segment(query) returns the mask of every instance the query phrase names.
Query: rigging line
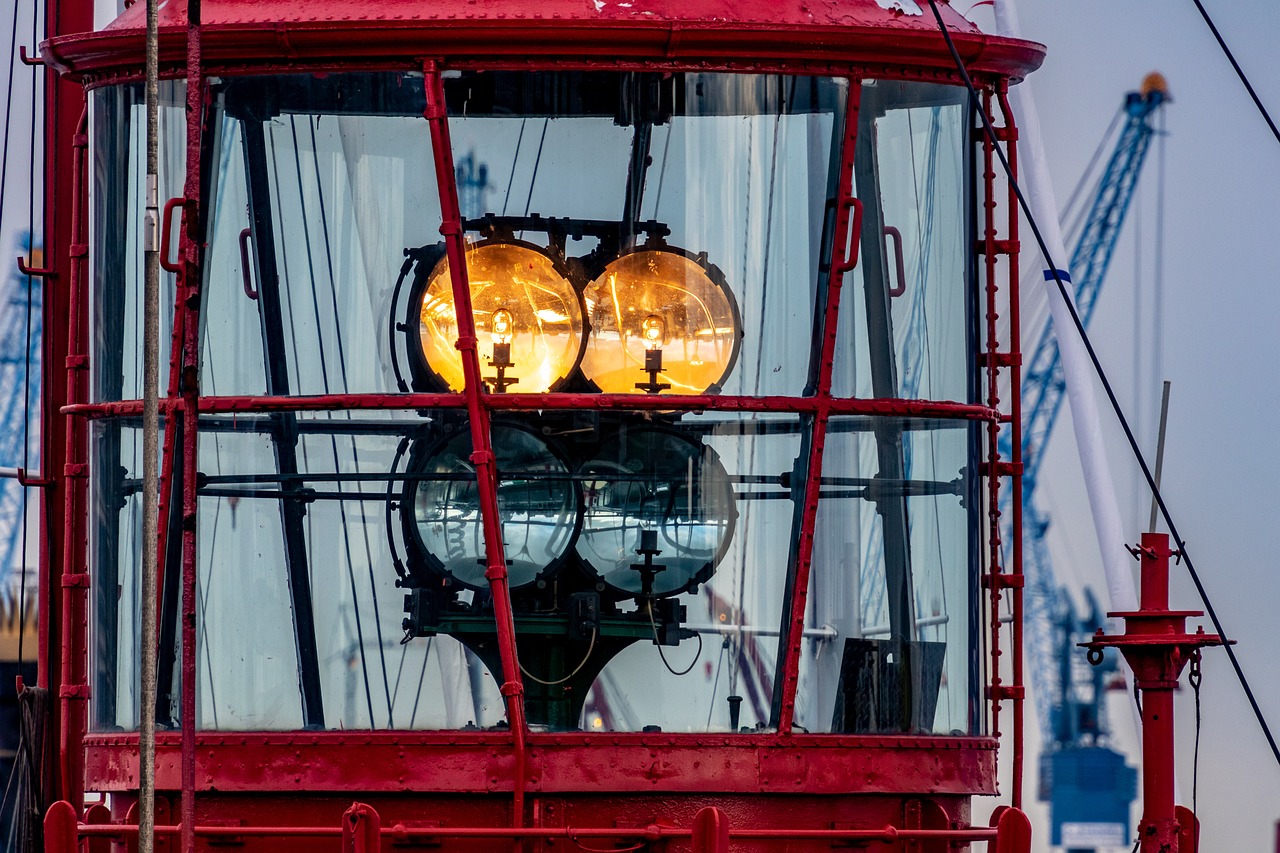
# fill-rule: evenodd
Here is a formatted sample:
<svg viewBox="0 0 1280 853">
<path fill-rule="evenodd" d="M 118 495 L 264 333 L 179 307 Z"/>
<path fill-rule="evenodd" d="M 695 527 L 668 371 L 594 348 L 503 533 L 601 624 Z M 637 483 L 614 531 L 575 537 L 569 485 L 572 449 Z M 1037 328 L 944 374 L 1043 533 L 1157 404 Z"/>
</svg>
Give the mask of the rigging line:
<svg viewBox="0 0 1280 853">
<path fill-rule="evenodd" d="M 330 282 L 331 305 L 333 312 L 335 337 L 344 392 L 350 392 L 338 299 L 336 279 L 334 275 L 333 253 L 328 224 L 328 219 L 320 173 L 318 150 L 314 122 L 308 121 L 311 139 L 321 226 L 325 249 L 325 256 Z M 388 727 L 394 729 L 392 696 L 387 668 L 385 645 L 383 636 L 372 550 L 369 535 L 369 526 L 362 511 L 361 529 L 368 570 L 374 616 L 374 625 L 387 705 Z M 350 438 L 353 465 L 356 472 L 360 472 L 360 458 L 357 438 L 353 434 Z M 337 435 L 331 437 L 336 467 L 338 463 L 337 452 Z M 341 494 L 344 487 L 339 483 L 336 487 Z M 344 516 L 344 537 L 348 536 Z M 328 419 L 333 419 L 333 412 L 328 412 Z M 347 420 L 353 419 L 347 411 Z"/>
<path fill-rule="evenodd" d="M 426 647 L 424 651 L 423 661 L 418 684 L 414 699 L 409 728 L 413 729 L 416 721 L 419 705 L 422 695 L 422 689 L 425 678 L 426 671 L 432 648 L 433 641 L 436 637 L 432 636 L 427 638 Z M 477 720 L 477 725 L 480 725 L 481 721 Z"/>
<path fill-rule="evenodd" d="M 501 215 L 505 216 L 507 212 L 517 166 L 521 149 L 524 132 L 528 121 L 528 118 L 522 118 L 520 124 L 519 132 L 514 153 L 512 157 L 512 166 L 507 187 L 504 197 Z"/>
<path fill-rule="evenodd" d="M 407 656 L 408 644 L 403 642 L 400 645 L 401 655 L 397 671 L 395 683 L 393 688 L 392 699 L 393 706 L 398 697 L 398 694 L 405 663 Z"/>
<path fill-rule="evenodd" d="M 982 107 L 977 91 L 936 5 L 938 0 L 928 0 L 940 29 L 983 124 L 984 133 L 990 141 L 1035 238 L 1037 244 L 1047 261 L 1047 268 L 1064 300 L 1074 327 L 1079 335 L 1134 456 L 1140 467 L 1190 577 L 1217 633 L 1224 641 L 1223 647 L 1276 761 L 1280 765 L 1280 750 L 1219 618 L 1172 518 L 1171 514 L 1114 391 L 1057 267 L 1053 262 L 1042 234 L 1021 188 L 1013 175 L 990 118 Z"/>
<path fill-rule="evenodd" d="M 652 218 L 657 219 L 665 180 L 665 176 L 669 160 L 669 150 L 674 129 L 674 119 L 669 119 L 662 154 L 662 163 L 659 173 L 659 177 L 654 200 Z"/>
<path fill-rule="evenodd" d="M 1280 143 L 1280 131 L 1256 93 L 1249 79 L 1236 60 L 1233 54 L 1228 47 L 1215 24 L 1202 4 L 1200 0 L 1193 0 L 1194 4 L 1211 31 L 1221 49 L 1239 78 L 1276 140 Z"/>
<path fill-rule="evenodd" d="M 730 647 L 731 643 L 729 636 L 725 636 L 722 642 L 720 654 L 718 658 L 712 687 L 706 726 L 706 731 L 710 732 L 712 718 L 714 713 L 715 701 L 717 694 L 719 679 L 726 653 Z"/>
<path fill-rule="evenodd" d="M 330 389 L 316 282 L 316 274 L 307 213 L 301 162 L 301 155 L 296 126 L 297 116 L 291 116 L 290 120 L 298 193 L 300 220 L 303 230 L 305 253 L 308 269 L 317 344 L 323 389 L 326 394 L 330 393 Z M 362 676 L 371 729 L 376 727 L 373 709 L 362 623 L 344 501 L 338 503 L 347 571 L 353 602 L 353 610 L 359 647 Z M 338 464 L 335 436 L 331 436 L 335 468 Z M 282 221 L 284 214 L 282 210 L 280 214 Z"/>
<path fill-rule="evenodd" d="M 533 193 L 535 188 L 536 180 L 549 123 L 549 118 L 544 118 L 544 122 L 534 163 L 530 178 L 529 187 L 524 213 L 525 218 L 529 215 Z"/>
</svg>

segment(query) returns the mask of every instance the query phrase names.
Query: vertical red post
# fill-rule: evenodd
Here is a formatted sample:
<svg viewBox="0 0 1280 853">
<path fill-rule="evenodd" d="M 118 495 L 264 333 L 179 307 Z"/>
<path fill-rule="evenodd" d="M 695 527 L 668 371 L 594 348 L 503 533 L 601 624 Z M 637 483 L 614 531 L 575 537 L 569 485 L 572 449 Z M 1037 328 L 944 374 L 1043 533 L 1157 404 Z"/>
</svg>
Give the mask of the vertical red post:
<svg viewBox="0 0 1280 853">
<path fill-rule="evenodd" d="M 1168 559 L 1173 555 L 1167 534 L 1143 533 L 1141 547 L 1132 550 L 1141 564 L 1140 610 L 1108 614 L 1125 618 L 1126 629 L 1123 635 L 1109 636 L 1100 632 L 1088 643 L 1090 663 L 1101 663 L 1103 648 L 1118 647 L 1132 668 L 1141 708 L 1143 756 L 1142 765 L 1143 815 L 1138 828 L 1141 853 L 1194 853 L 1196 832 L 1184 833 L 1185 810 L 1175 804 L 1173 691 L 1177 689 L 1181 671 L 1190 660 L 1197 659 L 1203 646 L 1225 644 L 1221 637 L 1204 633 L 1202 629 L 1193 634 L 1186 632 L 1185 618 L 1203 615 L 1198 611 L 1175 611 L 1169 609 Z"/>
</svg>

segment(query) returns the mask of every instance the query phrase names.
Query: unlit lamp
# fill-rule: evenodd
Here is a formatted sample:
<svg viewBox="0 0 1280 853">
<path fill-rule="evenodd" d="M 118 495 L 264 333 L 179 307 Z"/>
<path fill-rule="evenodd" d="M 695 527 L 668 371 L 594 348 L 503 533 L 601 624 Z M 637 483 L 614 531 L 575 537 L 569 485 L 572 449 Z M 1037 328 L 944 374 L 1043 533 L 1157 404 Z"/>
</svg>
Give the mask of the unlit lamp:
<svg viewBox="0 0 1280 853">
<path fill-rule="evenodd" d="M 579 527 L 578 492 L 566 464 L 537 434 L 516 426 L 493 425 L 491 435 L 498 474 L 498 507 L 511 587 L 526 586 L 555 569 L 571 547 Z M 411 508 L 406 534 L 417 542 L 431 572 L 442 575 L 463 586 L 476 589 L 487 587 L 484 533 L 469 429 L 463 429 L 421 452 L 410 462 L 405 504 Z"/>
</svg>

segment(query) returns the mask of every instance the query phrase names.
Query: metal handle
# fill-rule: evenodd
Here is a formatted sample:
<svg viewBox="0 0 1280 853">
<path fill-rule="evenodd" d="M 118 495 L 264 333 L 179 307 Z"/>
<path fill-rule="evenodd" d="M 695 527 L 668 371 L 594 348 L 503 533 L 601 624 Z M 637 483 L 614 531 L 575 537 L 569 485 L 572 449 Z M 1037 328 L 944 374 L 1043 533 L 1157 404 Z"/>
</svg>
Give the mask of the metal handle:
<svg viewBox="0 0 1280 853">
<path fill-rule="evenodd" d="M 241 259 L 241 267 L 244 293 L 249 299 L 257 301 L 259 292 L 253 287 L 250 263 L 249 244 L 251 237 L 251 229 L 247 227 L 239 233 L 239 243 Z"/>
<path fill-rule="evenodd" d="M 178 197 L 169 199 L 164 206 L 162 217 L 160 257 L 160 264 L 163 269 L 174 274 L 181 272 L 181 265 L 179 261 L 170 262 L 171 238 L 173 211 L 185 203 L 185 198 Z"/>
<path fill-rule="evenodd" d="M 903 295 L 906 290 L 905 268 L 903 250 L 903 239 L 899 230 L 895 227 L 885 225 L 883 229 L 884 237 L 893 239 L 894 247 L 895 266 L 897 278 L 897 286 L 889 288 L 888 293 L 890 297 L 898 297 Z"/>
<path fill-rule="evenodd" d="M 855 268 L 858 254 L 863 210 L 860 200 L 856 198 L 848 198 L 841 202 L 838 222 L 848 223 L 848 212 L 851 208 L 853 212 L 852 222 L 849 226 L 850 235 L 846 238 L 843 256 L 834 265 L 832 274 L 841 275 Z"/>
</svg>

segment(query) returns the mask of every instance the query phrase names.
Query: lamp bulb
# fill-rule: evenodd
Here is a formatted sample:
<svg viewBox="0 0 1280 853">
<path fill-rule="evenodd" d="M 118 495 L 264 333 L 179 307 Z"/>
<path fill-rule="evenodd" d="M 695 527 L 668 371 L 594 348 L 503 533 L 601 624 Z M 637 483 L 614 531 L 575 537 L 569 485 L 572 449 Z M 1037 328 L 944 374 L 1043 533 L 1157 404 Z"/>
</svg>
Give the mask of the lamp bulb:
<svg viewBox="0 0 1280 853">
<path fill-rule="evenodd" d="M 658 349 L 665 343 L 666 333 L 666 325 L 663 319 L 655 314 L 651 314 L 642 321 L 641 329 L 645 347 L 650 350 Z"/>
<path fill-rule="evenodd" d="M 496 343 L 510 343 L 511 339 L 513 323 L 513 318 L 511 312 L 504 307 L 495 311 L 492 316 L 491 325 L 491 332 Z"/>
</svg>

